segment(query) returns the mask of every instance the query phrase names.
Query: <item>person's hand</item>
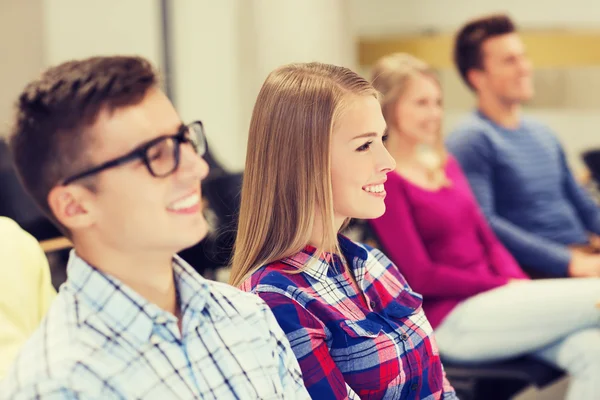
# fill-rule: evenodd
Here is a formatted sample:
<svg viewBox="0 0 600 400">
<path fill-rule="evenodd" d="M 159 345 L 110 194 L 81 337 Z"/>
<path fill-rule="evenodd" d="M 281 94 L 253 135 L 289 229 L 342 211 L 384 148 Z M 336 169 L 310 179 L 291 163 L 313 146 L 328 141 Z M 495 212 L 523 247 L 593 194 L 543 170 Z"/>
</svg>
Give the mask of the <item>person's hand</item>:
<svg viewBox="0 0 600 400">
<path fill-rule="evenodd" d="M 573 249 L 571 261 L 568 268 L 568 275 L 572 277 L 600 277 L 600 255 L 592 255 L 577 251 Z"/>
<path fill-rule="evenodd" d="M 600 236 L 595 234 L 591 234 L 589 238 L 590 245 L 591 249 L 596 251 L 600 250 Z"/>
</svg>

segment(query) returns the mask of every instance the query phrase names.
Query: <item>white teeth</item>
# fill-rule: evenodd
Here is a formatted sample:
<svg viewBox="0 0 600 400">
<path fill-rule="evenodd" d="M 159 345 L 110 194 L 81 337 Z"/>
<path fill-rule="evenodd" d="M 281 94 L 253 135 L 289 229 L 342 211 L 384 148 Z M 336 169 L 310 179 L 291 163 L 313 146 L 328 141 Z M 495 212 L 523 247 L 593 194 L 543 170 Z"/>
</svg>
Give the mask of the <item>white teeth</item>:
<svg viewBox="0 0 600 400">
<path fill-rule="evenodd" d="M 373 193 L 380 193 L 384 192 L 384 185 L 382 184 L 378 184 L 380 185 L 373 185 L 365 186 L 364 189 L 365 191 Z"/>
<path fill-rule="evenodd" d="M 176 211 L 179 210 L 190 208 L 196 205 L 200 202 L 200 197 L 199 193 L 195 193 L 175 202 L 168 206 L 168 209 Z"/>
</svg>

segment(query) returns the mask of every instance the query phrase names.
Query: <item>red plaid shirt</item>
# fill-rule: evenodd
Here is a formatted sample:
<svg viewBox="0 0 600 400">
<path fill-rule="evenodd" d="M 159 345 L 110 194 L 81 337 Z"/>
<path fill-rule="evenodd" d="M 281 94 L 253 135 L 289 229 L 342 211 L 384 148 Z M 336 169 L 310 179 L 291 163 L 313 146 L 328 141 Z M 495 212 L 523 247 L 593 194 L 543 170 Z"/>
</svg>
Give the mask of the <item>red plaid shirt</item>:
<svg viewBox="0 0 600 400">
<path fill-rule="evenodd" d="M 278 322 L 286 333 L 302 369 L 305 384 L 314 399 L 456 399 L 456 395 L 445 376 L 431 327 L 422 310 L 422 297 L 412 291 L 399 271 L 380 251 L 351 241 L 340 235 L 339 240 L 344 257 L 350 263 L 364 298 L 355 288 L 338 255 L 326 254 L 319 258 L 314 256 L 315 248 L 308 246 L 298 254 L 263 267 L 241 285 L 242 290 L 255 292 L 270 306 Z M 288 273 L 304 267 L 303 273 Z"/>
</svg>

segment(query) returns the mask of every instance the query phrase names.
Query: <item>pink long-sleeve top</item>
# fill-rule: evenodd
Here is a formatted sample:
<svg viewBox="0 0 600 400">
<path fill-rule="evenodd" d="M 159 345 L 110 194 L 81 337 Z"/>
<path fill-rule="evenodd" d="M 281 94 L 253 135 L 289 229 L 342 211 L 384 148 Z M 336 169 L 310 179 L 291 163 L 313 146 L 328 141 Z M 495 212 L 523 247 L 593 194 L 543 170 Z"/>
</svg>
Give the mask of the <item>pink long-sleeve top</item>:
<svg viewBox="0 0 600 400">
<path fill-rule="evenodd" d="M 446 174 L 452 184 L 437 190 L 429 190 L 416 185 L 395 172 L 389 174 L 385 186 L 387 194 L 385 215 L 371 222 L 383 250 L 406 278 L 413 289 L 424 296 L 423 308 L 434 329 L 461 302 L 470 297 L 503 285 L 511 278 L 528 279 L 526 275 L 490 229 L 477 203 L 466 179 L 456 160 L 449 156 L 445 168 Z"/>
</svg>

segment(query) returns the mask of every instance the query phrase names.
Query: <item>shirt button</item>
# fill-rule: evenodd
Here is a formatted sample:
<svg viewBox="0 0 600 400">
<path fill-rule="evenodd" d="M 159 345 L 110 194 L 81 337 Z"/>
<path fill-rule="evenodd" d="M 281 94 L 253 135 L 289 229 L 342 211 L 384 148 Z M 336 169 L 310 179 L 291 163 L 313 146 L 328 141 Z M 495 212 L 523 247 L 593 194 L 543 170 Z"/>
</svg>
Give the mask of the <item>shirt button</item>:
<svg viewBox="0 0 600 400">
<path fill-rule="evenodd" d="M 154 334 L 150 337 L 150 342 L 154 345 L 158 345 L 161 341 L 160 335 Z"/>
<path fill-rule="evenodd" d="M 163 315 L 158 315 L 155 319 L 155 323 L 159 325 L 162 325 L 166 323 L 167 322 L 167 318 Z"/>
<path fill-rule="evenodd" d="M 376 305 L 375 301 L 373 299 L 372 301 L 371 299 L 370 304 L 371 309 L 374 309 Z"/>
<path fill-rule="evenodd" d="M 416 391 L 418 389 L 419 385 L 416 383 L 415 383 L 411 385 L 411 389 L 412 391 Z"/>
<path fill-rule="evenodd" d="M 407 341 L 409 337 L 406 333 L 402 333 L 400 337 L 402 341 Z"/>
</svg>

